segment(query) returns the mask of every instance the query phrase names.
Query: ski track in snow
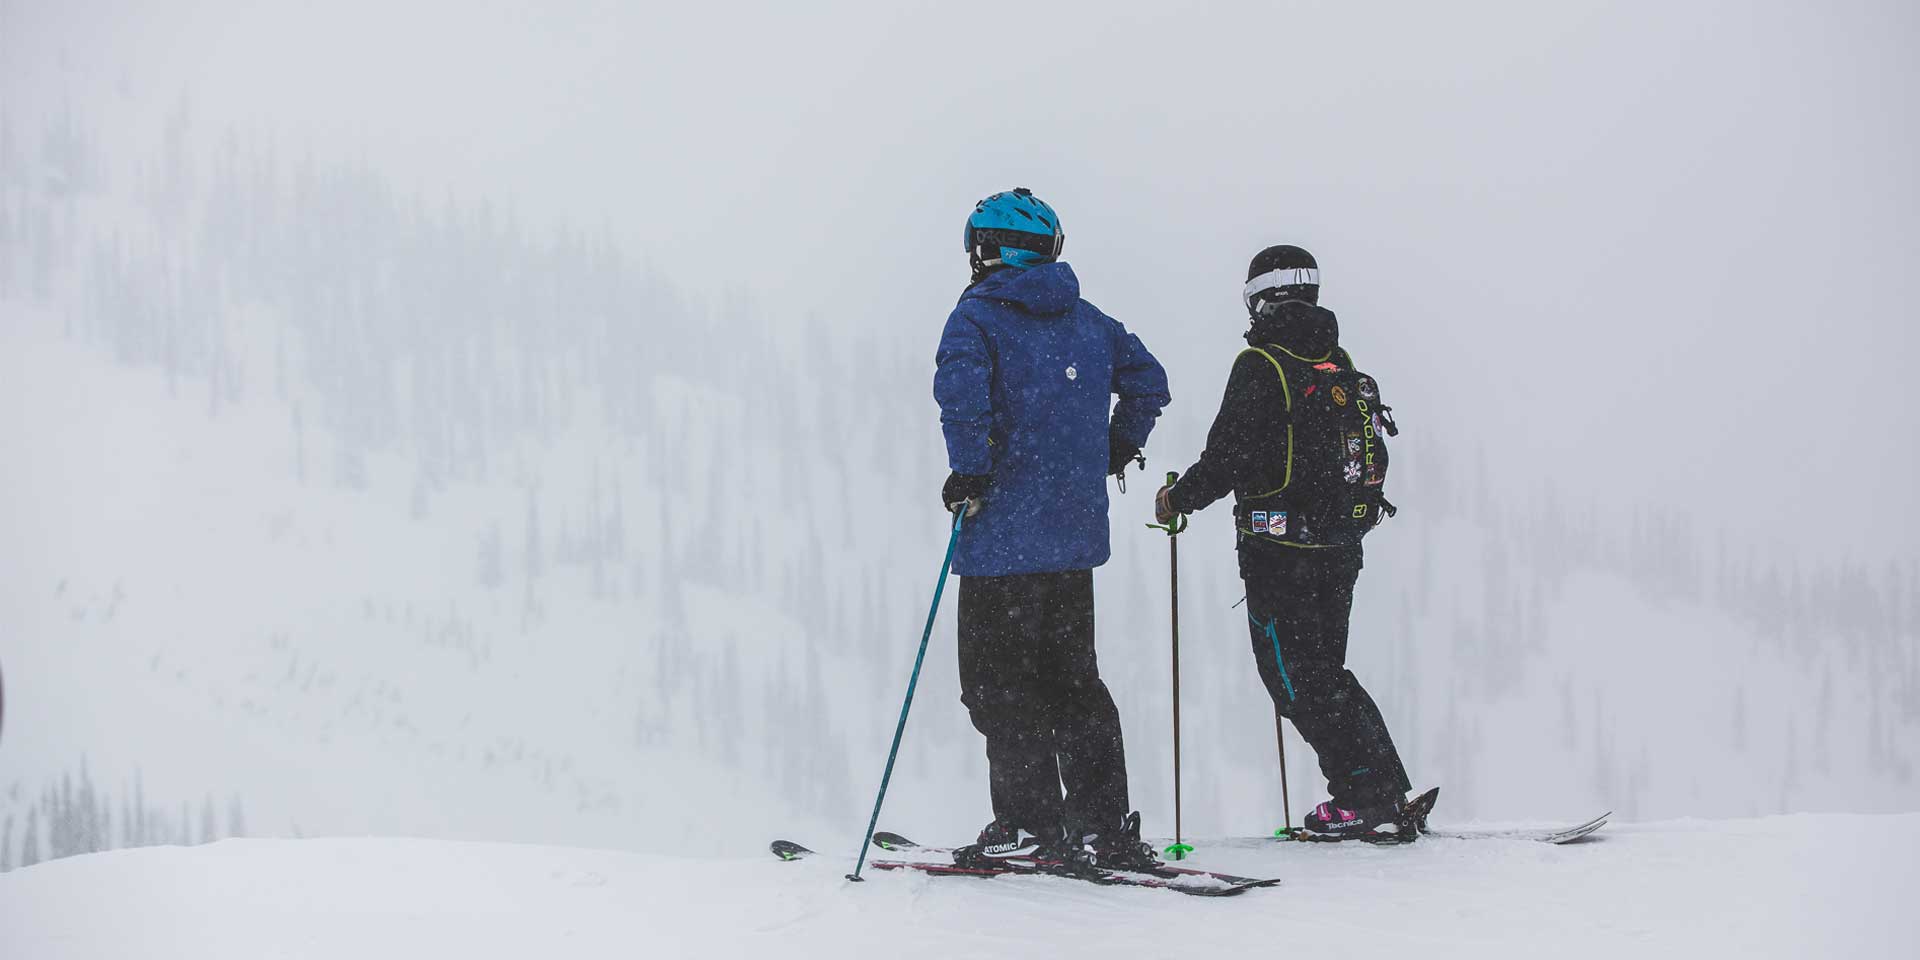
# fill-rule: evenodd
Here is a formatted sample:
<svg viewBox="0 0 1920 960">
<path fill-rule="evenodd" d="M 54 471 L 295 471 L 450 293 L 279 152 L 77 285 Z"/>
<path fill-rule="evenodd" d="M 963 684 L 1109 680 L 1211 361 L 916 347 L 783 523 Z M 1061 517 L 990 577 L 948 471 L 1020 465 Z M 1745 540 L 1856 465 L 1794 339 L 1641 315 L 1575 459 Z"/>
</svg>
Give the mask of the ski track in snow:
<svg viewBox="0 0 1920 960">
<path fill-rule="evenodd" d="M 1285 878 L 1285 885 L 1216 901 L 1151 890 L 1103 888 L 1058 878 L 937 878 L 873 871 L 859 887 L 843 881 L 851 851 L 817 840 L 820 857 L 788 864 L 765 858 L 697 858 L 553 847 L 403 839 L 232 840 L 195 848 L 141 848 L 53 861 L 0 876 L 0 956 L 52 960 L 115 958 L 398 957 L 835 957 L 896 956 L 908 946 L 923 959 L 1008 956 L 1125 957 L 1171 952 L 1200 956 L 1242 956 L 1277 951 L 1311 957 L 1709 957 L 1910 957 L 1920 923 L 1910 904 L 1920 876 L 1920 814 L 1615 824 L 1589 842 L 1560 847 L 1523 841 L 1424 841 L 1413 846 L 1199 844 L 1197 866 Z"/>
</svg>

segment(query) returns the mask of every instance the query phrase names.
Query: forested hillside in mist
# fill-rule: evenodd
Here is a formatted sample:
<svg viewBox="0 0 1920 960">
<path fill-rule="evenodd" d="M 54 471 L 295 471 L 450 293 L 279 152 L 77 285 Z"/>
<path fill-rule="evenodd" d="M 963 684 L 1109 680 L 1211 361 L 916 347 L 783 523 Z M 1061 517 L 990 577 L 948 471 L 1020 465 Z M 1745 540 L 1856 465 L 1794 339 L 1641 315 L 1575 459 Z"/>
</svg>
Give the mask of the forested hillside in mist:
<svg viewBox="0 0 1920 960">
<path fill-rule="evenodd" d="M 184 97 L 152 127 L 69 107 L 40 113 L 0 100 L 0 445 L 9 460 L 0 513 L 0 651 L 9 709 L 0 754 L 0 868 L 85 850 L 232 835 L 395 833 L 667 848 L 730 824 L 755 839 L 797 821 L 821 830 L 857 831 L 884 755 L 945 535 L 934 495 L 946 470 L 929 385 L 939 316 L 900 318 L 885 304 L 784 302 L 752 287 L 686 290 L 599 229 L 535 221 L 482 198 L 400 187 L 365 165 L 239 129 L 207 129 Z M 1741 520 L 1699 502 L 1617 503 L 1570 499 L 1550 469 L 1515 470 L 1472 425 L 1423 423 L 1418 396 L 1397 395 L 1388 357 L 1371 358 L 1402 423 L 1392 483 L 1402 514 L 1369 539 L 1350 659 L 1382 706 L 1417 783 L 1445 786 L 1447 819 L 1550 817 L 1617 809 L 1624 818 L 1912 808 L 1920 797 L 1920 571 L 1913 559 L 1830 563 L 1756 552 Z M 1264 833 L 1280 822 L 1270 706 L 1253 675 L 1226 522 L 1218 510 L 1197 517 L 1181 551 L 1187 832 Z M 1115 561 L 1097 575 L 1102 666 L 1124 715 L 1134 796 L 1152 831 L 1171 831 L 1163 537 L 1144 531 L 1153 483 L 1144 477 L 1114 501 Z M 982 747 L 956 700 L 950 612 L 942 615 L 889 808 L 891 822 L 960 835 L 988 817 Z M 1171 370 L 1179 413 L 1161 428 L 1194 430 L 1218 393 L 1225 366 Z M 1289 753 L 1298 808 L 1314 761 L 1296 738 Z"/>
</svg>

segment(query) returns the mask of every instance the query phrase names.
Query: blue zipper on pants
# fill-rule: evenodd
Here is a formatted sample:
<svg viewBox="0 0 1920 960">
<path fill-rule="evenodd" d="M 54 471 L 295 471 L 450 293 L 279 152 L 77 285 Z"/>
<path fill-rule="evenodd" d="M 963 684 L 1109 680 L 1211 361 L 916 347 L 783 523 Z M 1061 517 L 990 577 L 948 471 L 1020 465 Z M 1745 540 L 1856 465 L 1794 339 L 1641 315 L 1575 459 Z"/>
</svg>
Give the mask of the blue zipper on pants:
<svg viewBox="0 0 1920 960">
<path fill-rule="evenodd" d="M 1249 611 L 1248 616 L 1251 622 L 1258 626 L 1262 626 L 1272 643 L 1274 650 L 1276 665 L 1290 702 L 1296 699 L 1293 687 L 1284 665 L 1277 633 L 1277 618 L 1270 618 L 1266 624 L 1262 625 Z"/>
</svg>

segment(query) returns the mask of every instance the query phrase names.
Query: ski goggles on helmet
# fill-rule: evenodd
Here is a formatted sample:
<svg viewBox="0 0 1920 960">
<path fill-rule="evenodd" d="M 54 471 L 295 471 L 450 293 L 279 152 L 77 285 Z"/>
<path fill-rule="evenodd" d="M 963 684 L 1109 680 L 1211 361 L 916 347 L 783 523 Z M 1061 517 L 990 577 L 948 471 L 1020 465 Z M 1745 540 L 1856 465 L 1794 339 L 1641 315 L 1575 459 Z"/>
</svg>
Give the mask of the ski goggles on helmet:
<svg viewBox="0 0 1920 960">
<path fill-rule="evenodd" d="M 1318 286 L 1320 281 L 1318 268 L 1281 268 L 1266 272 L 1248 280 L 1243 290 L 1243 303 L 1251 311 L 1255 300 L 1260 294 L 1282 287 L 1309 285 Z"/>
<path fill-rule="evenodd" d="M 969 249 L 1003 247 L 1029 251 L 1051 257 L 1058 257 L 1063 249 L 1064 233 L 1048 235 L 1024 231 L 970 227 L 968 233 Z"/>
</svg>

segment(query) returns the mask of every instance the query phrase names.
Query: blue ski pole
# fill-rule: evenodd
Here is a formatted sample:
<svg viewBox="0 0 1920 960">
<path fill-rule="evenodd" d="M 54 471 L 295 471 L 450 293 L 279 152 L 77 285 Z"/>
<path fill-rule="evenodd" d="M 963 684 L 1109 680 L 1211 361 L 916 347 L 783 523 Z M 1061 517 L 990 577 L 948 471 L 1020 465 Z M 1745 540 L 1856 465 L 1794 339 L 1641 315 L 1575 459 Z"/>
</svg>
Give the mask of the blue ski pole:
<svg viewBox="0 0 1920 960">
<path fill-rule="evenodd" d="M 934 593 L 932 603 L 917 654 L 870 821 L 860 847 L 855 869 L 846 879 L 861 883 L 865 857 L 874 833 L 900 745 L 914 693 L 949 571 L 964 517 L 970 504 L 962 501 L 955 509 L 949 542 Z"/>
</svg>

